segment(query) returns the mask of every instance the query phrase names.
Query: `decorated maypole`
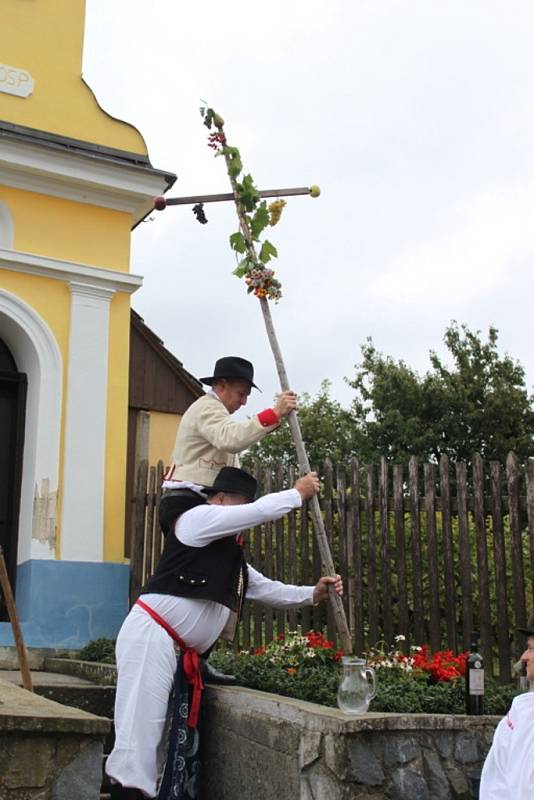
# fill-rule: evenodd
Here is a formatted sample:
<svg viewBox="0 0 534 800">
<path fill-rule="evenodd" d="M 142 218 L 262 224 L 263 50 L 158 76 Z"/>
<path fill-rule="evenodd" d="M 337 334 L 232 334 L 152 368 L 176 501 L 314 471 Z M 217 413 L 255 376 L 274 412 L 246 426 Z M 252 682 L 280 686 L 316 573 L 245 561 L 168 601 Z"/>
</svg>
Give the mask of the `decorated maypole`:
<svg viewBox="0 0 534 800">
<path fill-rule="evenodd" d="M 281 197 L 268 204 L 264 198 L 266 193 L 258 191 L 250 174 L 245 175 L 240 179 L 243 167 L 239 150 L 228 144 L 224 130 L 224 119 L 212 109 L 203 107 L 201 111 L 206 127 L 211 131 L 208 141 L 210 147 L 225 160 L 239 222 L 239 230 L 230 236 L 230 245 L 238 257 L 238 264 L 233 274 L 245 280 L 249 293 L 253 293 L 259 300 L 267 334 L 274 358 L 282 392 L 291 389 L 270 311 L 269 300 L 279 301 L 281 297 L 281 285 L 269 263 L 278 254 L 276 249 L 267 239 L 259 240 L 266 227 L 276 225 L 286 203 Z M 329 575 L 336 574 L 318 499 L 315 495 L 310 502 L 310 512 L 323 567 Z M 332 589 L 329 596 L 337 628 L 345 653 L 350 654 L 352 650 L 352 643 L 342 600 Z M 288 419 L 301 473 L 310 472 L 310 466 L 297 415 L 293 410 Z M 314 198 L 320 194 L 318 186 L 311 186 L 308 193 Z"/>
</svg>

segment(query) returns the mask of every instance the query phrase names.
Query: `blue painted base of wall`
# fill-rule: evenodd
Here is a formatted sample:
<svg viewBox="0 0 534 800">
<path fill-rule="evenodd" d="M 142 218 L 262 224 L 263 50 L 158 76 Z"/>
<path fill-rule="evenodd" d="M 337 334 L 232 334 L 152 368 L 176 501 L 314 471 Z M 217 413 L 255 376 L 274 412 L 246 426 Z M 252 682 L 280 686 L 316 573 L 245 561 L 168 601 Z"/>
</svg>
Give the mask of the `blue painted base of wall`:
<svg viewBox="0 0 534 800">
<path fill-rule="evenodd" d="M 129 567 L 125 564 L 62 561 L 33 559 L 18 565 L 17 572 L 16 602 L 26 647 L 78 649 L 91 640 L 101 637 L 115 638 L 128 610 Z M 10 623 L 1 622 L 0 627 L 0 645 L 14 645 Z"/>
</svg>

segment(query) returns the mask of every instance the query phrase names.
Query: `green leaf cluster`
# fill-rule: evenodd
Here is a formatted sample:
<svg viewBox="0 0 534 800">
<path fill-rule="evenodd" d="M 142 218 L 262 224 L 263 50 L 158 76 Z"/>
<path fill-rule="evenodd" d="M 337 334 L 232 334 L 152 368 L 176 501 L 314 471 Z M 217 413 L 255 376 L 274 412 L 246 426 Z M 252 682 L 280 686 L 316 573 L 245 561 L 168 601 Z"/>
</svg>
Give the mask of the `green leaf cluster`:
<svg viewBox="0 0 534 800">
<path fill-rule="evenodd" d="M 453 460 L 470 461 L 476 451 L 485 459 L 503 462 L 511 450 L 523 461 L 534 454 L 534 398 L 526 389 L 524 368 L 508 354 L 500 355 L 498 347 L 498 331 L 491 326 L 486 336 L 454 321 L 445 331 L 444 340 L 449 356 L 450 366 L 430 351 L 430 369 L 421 376 L 405 362 L 380 353 L 369 338 L 361 348 L 362 358 L 348 384 L 356 391 L 350 408 L 345 408 L 331 398 L 328 382 L 324 382 L 319 393 L 313 399 L 306 395 L 299 398 L 299 418 L 312 463 L 321 464 L 327 456 L 334 462 L 347 461 L 355 455 L 364 463 L 373 463 L 383 456 L 390 462 L 406 463 L 412 455 L 423 461 L 437 462 L 443 453 Z M 279 460 L 287 464 L 297 462 L 287 425 L 281 427 L 249 450 L 246 461 L 250 467 L 254 458 Z"/>
<path fill-rule="evenodd" d="M 102 637 L 91 641 L 83 648 L 78 652 L 78 658 L 85 661 L 114 664 L 115 662 L 115 640 L 106 637 Z"/>
<path fill-rule="evenodd" d="M 248 254 L 246 258 L 240 261 L 233 274 L 241 279 L 249 271 L 256 268 L 261 270 L 271 259 L 278 256 L 277 248 L 269 241 L 262 242 L 257 260 L 254 256 L 253 242 L 259 242 L 261 234 L 270 223 L 270 217 L 266 201 L 262 201 L 258 190 L 251 175 L 245 174 L 241 181 L 236 180 L 243 171 L 242 159 L 238 148 L 225 144 L 217 154 L 226 156 L 228 173 L 234 184 L 238 199 L 244 211 L 245 218 L 250 234 L 250 239 L 240 231 L 230 234 L 230 246 L 239 255 Z M 214 110 L 206 106 L 200 109 L 205 125 L 210 129 L 217 122 L 218 116 Z M 253 290 L 249 286 L 249 292 Z"/>
<path fill-rule="evenodd" d="M 333 707 L 337 707 L 337 691 L 342 671 L 341 665 L 334 662 L 324 663 L 290 674 L 283 667 L 272 664 L 265 657 L 248 654 L 216 651 L 210 658 L 211 663 L 224 672 L 235 675 L 240 685 Z M 465 713 L 465 684 L 463 678 L 448 682 L 433 683 L 426 675 L 413 676 L 400 670 L 383 668 L 377 671 L 377 697 L 371 702 L 370 711 L 380 712 L 460 714 Z M 502 716 L 506 713 L 518 691 L 515 685 L 502 686 L 490 679 L 486 679 L 485 692 L 485 713 Z"/>
<path fill-rule="evenodd" d="M 475 451 L 487 459 L 504 461 L 508 452 L 514 450 L 521 460 L 533 454 L 534 420 L 533 397 L 526 390 L 524 368 L 507 354 L 503 356 L 498 353 L 498 330 L 490 326 L 486 341 L 479 331 L 472 332 L 467 326 L 454 322 L 445 330 L 444 341 L 453 366 L 447 366 L 434 352 L 430 352 L 431 369 L 421 377 L 401 360 L 397 361 L 378 352 L 369 338 L 362 348 L 362 361 L 356 368 L 356 375 L 349 383 L 357 393 L 352 405 L 352 414 L 365 442 L 364 457 L 372 460 L 383 455 L 391 460 L 404 461 L 414 455 L 426 460 L 438 460 L 443 453 L 455 460 L 470 460 Z"/>
<path fill-rule="evenodd" d="M 242 162 L 239 150 L 234 147 L 226 146 L 222 148 L 221 155 L 227 155 L 229 159 L 228 168 L 228 174 L 235 179 L 241 172 L 243 168 Z"/>
<path fill-rule="evenodd" d="M 315 466 L 323 463 L 327 455 L 336 463 L 349 461 L 351 457 L 357 455 L 361 446 L 360 436 L 350 411 L 342 407 L 340 403 L 330 396 L 331 386 L 330 381 L 324 380 L 315 398 L 306 393 L 299 396 L 299 421 L 311 464 Z M 289 425 L 281 425 L 276 430 L 249 449 L 241 459 L 245 468 L 252 469 L 256 460 L 263 463 L 271 461 L 279 462 L 287 466 L 291 464 L 296 465 L 296 458 Z"/>
</svg>

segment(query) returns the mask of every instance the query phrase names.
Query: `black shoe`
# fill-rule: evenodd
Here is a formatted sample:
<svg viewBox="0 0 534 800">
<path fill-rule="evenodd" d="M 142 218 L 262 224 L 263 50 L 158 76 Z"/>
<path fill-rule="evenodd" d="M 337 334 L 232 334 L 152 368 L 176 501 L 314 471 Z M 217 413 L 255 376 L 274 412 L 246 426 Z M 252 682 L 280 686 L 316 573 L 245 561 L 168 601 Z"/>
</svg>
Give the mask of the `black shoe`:
<svg viewBox="0 0 534 800">
<path fill-rule="evenodd" d="M 201 671 L 202 677 L 205 683 L 227 685 L 235 684 L 238 681 L 234 675 L 226 674 L 215 668 L 205 659 L 201 659 Z"/>
</svg>

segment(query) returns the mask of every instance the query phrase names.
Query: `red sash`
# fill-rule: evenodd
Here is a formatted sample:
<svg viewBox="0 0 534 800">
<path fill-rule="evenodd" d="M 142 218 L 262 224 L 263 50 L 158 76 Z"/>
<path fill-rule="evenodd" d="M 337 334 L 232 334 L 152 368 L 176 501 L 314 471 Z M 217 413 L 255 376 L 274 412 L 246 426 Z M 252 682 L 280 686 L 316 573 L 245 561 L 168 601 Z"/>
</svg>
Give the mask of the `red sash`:
<svg viewBox="0 0 534 800">
<path fill-rule="evenodd" d="M 198 653 L 192 648 L 187 648 L 183 641 L 165 620 L 151 608 L 140 599 L 135 602 L 139 606 L 153 618 L 155 622 L 161 626 L 177 644 L 180 649 L 182 656 L 182 663 L 186 680 L 192 686 L 192 696 L 188 720 L 189 727 L 197 728 L 198 718 L 200 710 L 202 692 L 204 685 L 200 669 L 200 659 Z"/>
</svg>

